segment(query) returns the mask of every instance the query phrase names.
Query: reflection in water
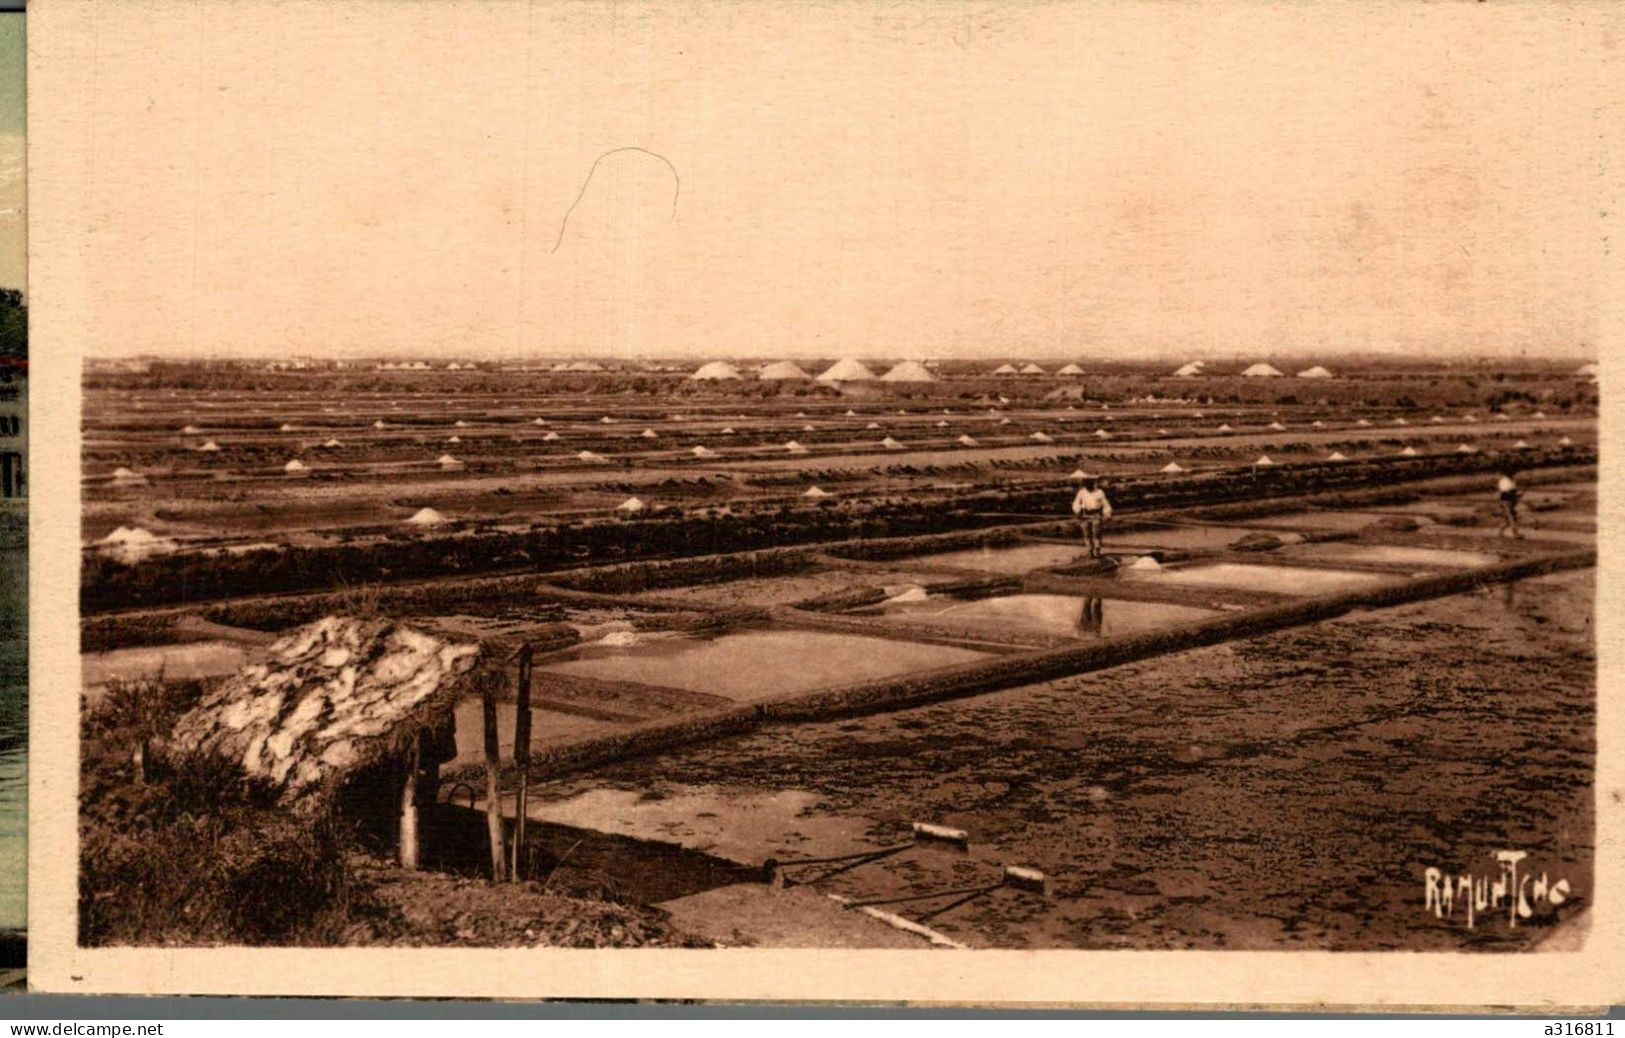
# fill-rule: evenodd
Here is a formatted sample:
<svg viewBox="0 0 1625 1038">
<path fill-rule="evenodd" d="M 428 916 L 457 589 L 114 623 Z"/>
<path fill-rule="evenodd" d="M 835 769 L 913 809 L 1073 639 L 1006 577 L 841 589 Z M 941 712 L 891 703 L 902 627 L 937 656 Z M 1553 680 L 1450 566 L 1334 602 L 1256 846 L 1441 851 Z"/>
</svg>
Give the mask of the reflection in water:
<svg viewBox="0 0 1625 1038">
<path fill-rule="evenodd" d="M 1098 597 L 1086 596 L 1081 599 L 1078 627 L 1080 633 L 1098 638 L 1102 633 L 1104 614 L 1104 600 Z"/>
<path fill-rule="evenodd" d="M 909 601 L 894 599 L 876 606 L 853 610 L 854 614 L 885 616 L 911 622 L 937 624 L 995 635 L 1008 627 L 1051 636 L 1074 638 L 1118 637 L 1197 620 L 1212 615 L 1207 609 L 1163 603 L 1043 593 L 1015 593 L 967 600 L 938 597 Z"/>
</svg>

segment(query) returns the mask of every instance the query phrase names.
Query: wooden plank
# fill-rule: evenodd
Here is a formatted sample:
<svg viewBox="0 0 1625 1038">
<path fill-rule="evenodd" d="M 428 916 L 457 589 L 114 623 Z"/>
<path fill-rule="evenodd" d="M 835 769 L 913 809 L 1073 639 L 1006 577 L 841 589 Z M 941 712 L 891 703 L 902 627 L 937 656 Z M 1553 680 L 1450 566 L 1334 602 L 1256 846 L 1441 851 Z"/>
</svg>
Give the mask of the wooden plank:
<svg viewBox="0 0 1625 1038">
<path fill-rule="evenodd" d="M 487 680 L 482 685 L 483 728 L 486 778 L 487 821 L 493 882 L 503 882 L 506 872 L 506 864 L 500 790 L 500 752 L 498 734 L 496 689 L 491 681 Z"/>
<path fill-rule="evenodd" d="M 513 756 L 518 776 L 515 831 L 510 879 L 516 881 L 520 878 L 523 870 L 523 856 L 526 836 L 528 775 L 532 716 L 531 701 L 533 650 L 528 642 L 519 651 L 516 683 L 517 711 Z"/>
<path fill-rule="evenodd" d="M 403 869 L 416 871 L 419 866 L 420 843 L 418 819 L 418 785 L 421 751 L 421 735 L 414 735 L 406 760 L 400 812 L 398 860 Z"/>
</svg>

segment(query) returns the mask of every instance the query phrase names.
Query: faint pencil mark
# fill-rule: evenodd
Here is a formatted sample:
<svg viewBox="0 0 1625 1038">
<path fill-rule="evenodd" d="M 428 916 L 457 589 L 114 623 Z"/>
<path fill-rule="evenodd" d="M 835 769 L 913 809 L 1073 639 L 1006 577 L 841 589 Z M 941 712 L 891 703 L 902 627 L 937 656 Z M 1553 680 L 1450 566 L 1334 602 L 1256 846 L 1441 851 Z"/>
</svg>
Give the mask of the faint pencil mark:
<svg viewBox="0 0 1625 1038">
<path fill-rule="evenodd" d="M 659 160 L 667 166 L 674 178 L 674 190 L 672 202 L 672 214 L 675 218 L 681 185 L 680 176 L 674 165 L 664 156 L 639 146 L 625 146 L 605 151 L 593 163 L 577 195 L 563 215 L 555 244 L 550 251 L 550 255 L 556 252 L 561 245 L 570 217 L 583 198 L 600 163 L 610 156 L 622 152 L 638 152 Z"/>
</svg>

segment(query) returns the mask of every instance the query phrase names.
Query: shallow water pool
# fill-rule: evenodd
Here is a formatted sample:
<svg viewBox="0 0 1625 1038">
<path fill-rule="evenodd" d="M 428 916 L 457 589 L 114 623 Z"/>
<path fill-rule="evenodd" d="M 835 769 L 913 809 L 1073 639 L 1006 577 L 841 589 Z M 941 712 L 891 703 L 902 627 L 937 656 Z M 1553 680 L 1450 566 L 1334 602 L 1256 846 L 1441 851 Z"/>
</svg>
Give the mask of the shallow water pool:
<svg viewBox="0 0 1625 1038">
<path fill-rule="evenodd" d="M 1363 529 L 1385 518 L 1381 513 L 1328 510 L 1304 510 L 1246 520 L 1248 526 L 1271 529 L 1354 531 Z"/>
<path fill-rule="evenodd" d="M 535 747 L 606 733 L 624 725 L 613 722 L 541 708 L 532 708 L 531 713 L 531 746 Z M 454 710 L 456 754 L 455 765 L 484 763 L 484 737 L 483 704 L 479 697 L 460 701 Z M 503 760 L 512 760 L 517 717 L 517 705 L 510 700 L 496 703 L 499 750 Z"/>
<path fill-rule="evenodd" d="M 1032 570 L 1069 564 L 1086 558 L 1087 550 L 1080 541 L 1077 545 L 1058 543 L 1032 543 L 1002 546 L 993 546 L 916 556 L 909 560 L 912 564 L 969 569 L 1005 574 L 1021 574 Z"/>
<path fill-rule="evenodd" d="M 215 640 L 188 643 L 138 647 L 83 654 L 81 658 L 83 686 L 88 700 L 99 698 L 98 692 L 110 681 L 117 679 L 130 680 L 154 676 L 161 672 L 166 680 L 180 680 L 212 677 L 234 673 L 249 663 L 250 650 L 233 642 Z"/>
<path fill-rule="evenodd" d="M 1311 547 L 1306 553 L 1312 557 L 1344 562 L 1461 568 L 1472 568 L 1491 565 L 1501 560 L 1499 556 L 1482 552 L 1409 546 L 1369 545 L 1341 543 L 1330 543 Z"/>
<path fill-rule="evenodd" d="M 1199 549 L 1222 549 L 1255 530 L 1243 527 L 1225 526 L 1172 526 L 1152 527 L 1121 532 L 1108 532 L 1103 539 L 1106 546 L 1132 545 L 1150 548 Z"/>
<path fill-rule="evenodd" d="M 1142 571 L 1122 570 L 1123 579 L 1143 580 L 1202 587 L 1218 587 L 1290 595 L 1323 595 L 1375 586 L 1395 579 L 1386 575 L 1344 570 L 1235 563 L 1211 563 L 1191 566 Z"/>
<path fill-rule="evenodd" d="M 767 629 L 732 632 L 713 638 L 682 636 L 645 639 L 625 646 L 585 645 L 536 669 L 540 671 L 685 689 L 720 696 L 740 702 L 779 697 L 813 689 L 944 667 L 985 657 L 986 653 L 963 648 L 836 632 Z"/>
<path fill-rule="evenodd" d="M 1048 635 L 1073 638 L 1108 638 L 1163 628 L 1213 615 L 1209 610 L 1169 604 L 1087 596 L 1021 593 L 969 600 L 943 598 L 890 602 L 851 611 L 855 614 L 881 616 L 918 623 L 977 629 L 1014 629 Z"/>
</svg>

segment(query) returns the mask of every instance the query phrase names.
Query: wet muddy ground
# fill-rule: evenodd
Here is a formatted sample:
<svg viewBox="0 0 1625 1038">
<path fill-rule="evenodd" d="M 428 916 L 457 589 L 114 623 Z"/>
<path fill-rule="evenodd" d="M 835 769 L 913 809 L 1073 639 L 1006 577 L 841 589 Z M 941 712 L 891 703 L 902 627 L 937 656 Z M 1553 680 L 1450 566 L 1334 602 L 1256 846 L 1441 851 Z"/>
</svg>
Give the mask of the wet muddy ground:
<svg viewBox="0 0 1625 1038">
<path fill-rule="evenodd" d="M 1575 933 L 1590 897 L 1593 853 L 1594 680 L 1593 571 L 1582 570 L 1162 657 L 1079 677 L 884 715 L 766 729 L 751 736 L 624 763 L 532 790 L 536 816 L 688 846 L 747 863 L 875 848 L 906 838 L 910 821 L 932 821 L 969 830 L 971 851 L 910 850 L 817 880 L 816 890 L 859 898 L 898 897 L 996 881 L 1000 864 L 1036 866 L 1051 877 L 1048 898 L 1003 888 L 934 915 L 947 901 L 902 903 L 891 908 L 973 946 L 1036 948 L 1515 949 Z M 1569 898 L 1558 908 L 1543 900 L 1515 929 L 1502 909 L 1479 913 L 1470 929 L 1459 901 L 1450 917 L 1436 919 L 1423 902 L 1427 868 L 1495 879 L 1497 850 L 1527 851 L 1520 869 L 1568 882 Z M 798 944 L 796 934 L 778 933 L 771 943 Z"/>
</svg>

